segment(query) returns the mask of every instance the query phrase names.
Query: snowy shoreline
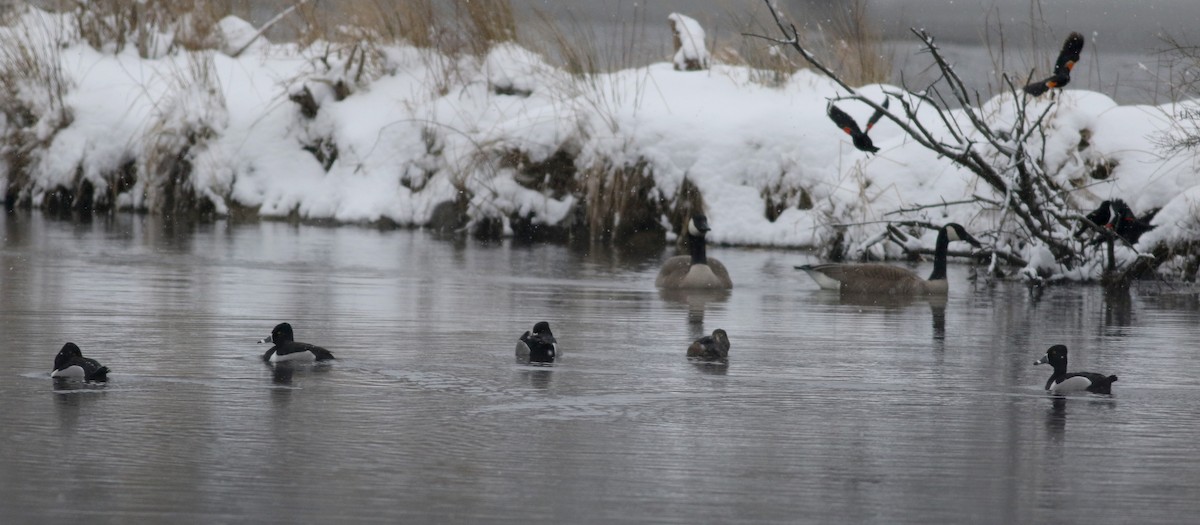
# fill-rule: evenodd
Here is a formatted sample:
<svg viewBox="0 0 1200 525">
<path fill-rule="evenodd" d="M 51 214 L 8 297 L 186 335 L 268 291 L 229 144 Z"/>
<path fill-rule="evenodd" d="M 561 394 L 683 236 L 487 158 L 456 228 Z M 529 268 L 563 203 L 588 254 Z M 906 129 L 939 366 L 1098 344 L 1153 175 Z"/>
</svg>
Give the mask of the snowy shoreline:
<svg viewBox="0 0 1200 525">
<path fill-rule="evenodd" d="M 668 233 L 694 208 L 703 206 L 713 227 L 709 240 L 718 244 L 826 249 L 839 242 L 851 256 L 898 257 L 903 250 L 887 243 L 867 245 L 890 221 L 959 222 L 975 233 L 996 229 L 1003 218 L 973 206 L 937 204 L 994 196 L 969 173 L 916 144 L 886 118 L 872 132 L 878 155 L 858 152 L 825 116 L 827 99 L 844 94 L 828 79 L 802 69 L 778 86 L 764 86 L 751 68 L 718 64 L 705 71 L 678 71 L 669 63 L 591 76 L 569 74 L 516 44 L 496 44 L 486 56 L 446 56 L 432 50 L 399 45 L 377 46 L 375 55 L 317 44 L 303 48 L 257 41 L 237 59 L 220 52 L 170 52 L 143 59 L 136 51 L 104 52 L 65 38 L 64 17 L 31 9 L 15 26 L 0 29 L 5 39 L 20 38 L 62 76 L 58 87 L 31 82 L 15 90 L 2 121 L 5 157 L 0 176 L 8 207 L 117 209 L 169 214 L 243 215 L 356 224 L 391 223 L 406 227 L 464 228 L 499 235 L 525 235 L 539 229 L 617 240 L 637 232 Z M 1196 102 L 1155 106 L 1119 105 L 1103 94 L 1067 89 L 1058 97 L 1047 119 L 1044 166 L 1084 214 L 1104 199 L 1123 198 L 1137 211 L 1162 208 L 1138 247 L 1200 242 L 1200 184 L 1194 152 L 1164 157 L 1155 144 L 1200 109 Z M 1003 95 L 983 103 L 984 113 L 1001 122 L 1010 117 L 1012 102 Z M 1044 260 L 1033 245 L 1005 247 L 1031 261 Z M 228 19 L 226 35 L 246 34 L 248 24 Z M 868 108 L 846 103 L 843 108 L 861 123 Z M 866 86 L 859 91 L 882 99 L 885 86 Z M 1078 278 L 1095 278 L 1096 265 L 1076 269 Z M 931 246 L 935 232 L 916 232 L 922 246 Z M 1124 261 L 1137 254 L 1122 247 Z"/>
</svg>

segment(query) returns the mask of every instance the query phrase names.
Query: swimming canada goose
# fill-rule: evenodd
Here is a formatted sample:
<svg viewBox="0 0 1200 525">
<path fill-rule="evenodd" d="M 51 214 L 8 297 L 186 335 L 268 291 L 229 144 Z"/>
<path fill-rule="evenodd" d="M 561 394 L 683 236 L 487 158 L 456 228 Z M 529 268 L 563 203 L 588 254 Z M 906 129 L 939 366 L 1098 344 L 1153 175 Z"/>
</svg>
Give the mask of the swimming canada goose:
<svg viewBox="0 0 1200 525">
<path fill-rule="evenodd" d="M 553 363 L 560 355 L 557 349 L 556 340 L 551 331 L 548 322 L 543 321 L 535 324 L 532 331 L 527 331 L 520 337 L 516 346 L 516 358 L 523 363 L 529 362 L 538 363 Z"/>
<path fill-rule="evenodd" d="M 1034 362 L 1034 366 L 1049 363 L 1054 369 L 1052 376 L 1046 382 L 1045 389 L 1054 392 L 1062 392 L 1085 391 L 1096 393 L 1111 394 L 1111 384 L 1119 379 L 1116 375 L 1105 376 L 1101 374 L 1089 372 L 1078 372 L 1070 373 L 1066 372 L 1068 351 L 1066 345 L 1054 345 L 1048 349 L 1046 355 Z"/>
<path fill-rule="evenodd" d="M 707 361 L 727 361 L 730 344 L 726 332 L 722 329 L 715 329 L 711 336 L 705 336 L 698 339 L 689 346 L 687 352 L 687 357 Z"/>
<path fill-rule="evenodd" d="M 811 276 L 821 288 L 840 291 L 847 294 L 933 295 L 944 295 L 948 293 L 948 284 L 946 280 L 946 260 L 949 243 L 953 241 L 965 241 L 976 247 L 981 247 L 980 243 L 965 231 L 963 227 L 956 223 L 948 223 L 939 230 L 934 257 L 934 268 L 928 279 L 923 279 L 909 269 L 883 264 L 842 264 L 836 263 L 796 266 Z"/>
<path fill-rule="evenodd" d="M 107 380 L 107 374 L 110 370 L 95 360 L 83 356 L 79 347 L 71 342 L 67 342 L 56 356 L 53 369 L 51 373 L 51 378 L 68 378 L 87 381 L 103 382 Z"/>
<path fill-rule="evenodd" d="M 285 322 L 279 324 L 272 330 L 271 335 L 259 341 L 259 343 L 274 343 L 273 347 L 268 350 L 262 357 L 263 361 L 273 362 L 296 361 L 322 361 L 335 359 L 333 355 L 324 348 L 310 344 L 294 341 L 293 329 L 290 324 Z"/>
<path fill-rule="evenodd" d="M 670 289 L 730 289 L 733 285 L 726 267 L 718 259 L 706 257 L 705 233 L 710 230 L 705 215 L 697 213 L 692 216 L 687 225 L 687 232 L 690 256 L 677 256 L 669 258 L 662 266 L 656 280 L 656 287 Z"/>
</svg>

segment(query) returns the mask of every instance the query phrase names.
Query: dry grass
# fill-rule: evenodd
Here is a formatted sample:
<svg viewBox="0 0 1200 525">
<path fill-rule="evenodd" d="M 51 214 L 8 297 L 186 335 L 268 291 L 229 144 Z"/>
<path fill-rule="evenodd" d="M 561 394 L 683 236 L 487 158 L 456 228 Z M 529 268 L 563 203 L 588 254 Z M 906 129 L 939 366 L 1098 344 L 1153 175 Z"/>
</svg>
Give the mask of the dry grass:
<svg viewBox="0 0 1200 525">
<path fill-rule="evenodd" d="M 844 8 L 835 10 L 828 33 L 828 50 L 834 59 L 832 63 L 840 73 L 843 79 L 852 85 L 859 85 L 888 82 L 891 77 L 892 56 L 883 43 L 882 34 L 869 15 L 868 0 L 851 0 L 844 3 Z"/>
<path fill-rule="evenodd" d="M 218 20 L 240 8 L 244 12 L 248 0 L 148 0 L 136 2 L 125 0 L 72 0 L 61 10 L 71 12 L 77 36 L 94 48 L 118 53 L 131 46 L 137 49 L 141 57 L 150 57 L 163 48 L 180 48 L 188 50 L 208 49 L 214 45 L 213 34 Z M 165 42 L 166 35 L 173 35 L 171 42 Z"/>
<path fill-rule="evenodd" d="M 216 137 L 225 117 L 225 104 L 211 53 L 189 53 L 186 65 L 172 74 L 170 94 L 156 106 L 158 110 L 144 136 L 146 141 L 139 180 L 146 180 L 146 205 L 150 210 L 175 216 L 212 212 L 212 203 L 198 192 L 194 184 L 194 150 Z M 203 108 L 209 113 L 193 114 L 194 108 Z M 205 98 L 203 103 L 193 103 L 192 98 Z"/>
<path fill-rule="evenodd" d="M 15 194 L 18 188 L 25 187 L 30 164 L 36 161 L 36 152 L 47 147 L 57 131 L 69 126 L 74 117 L 64 98 L 72 84 L 61 68 L 57 35 L 50 34 L 49 28 L 29 23 L 22 23 L 6 28 L 7 33 L 0 41 L 0 87 L 7 95 L 0 98 L 0 109 L 8 124 L 2 137 L 4 160 L 7 164 L 8 188 L 4 188 L 4 199 L 10 203 L 18 199 Z"/>
</svg>

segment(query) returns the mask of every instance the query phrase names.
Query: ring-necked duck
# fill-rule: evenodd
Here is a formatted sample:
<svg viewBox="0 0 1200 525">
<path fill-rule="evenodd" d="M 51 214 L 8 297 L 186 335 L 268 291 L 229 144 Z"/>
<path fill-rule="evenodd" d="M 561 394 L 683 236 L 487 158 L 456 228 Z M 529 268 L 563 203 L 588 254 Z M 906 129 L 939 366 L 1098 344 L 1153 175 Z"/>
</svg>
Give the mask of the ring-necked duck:
<svg viewBox="0 0 1200 525">
<path fill-rule="evenodd" d="M 1066 372 L 1068 360 L 1067 356 L 1068 352 L 1066 345 L 1054 345 L 1048 349 L 1046 355 L 1034 362 L 1034 366 L 1049 363 L 1053 368 L 1053 373 L 1046 383 L 1045 389 L 1054 392 L 1086 391 L 1095 393 L 1110 394 L 1112 383 L 1119 379 L 1116 375 L 1105 376 L 1101 374 L 1088 372 L 1078 372 L 1070 373 Z"/>
<path fill-rule="evenodd" d="M 279 324 L 272 330 L 271 335 L 258 342 L 275 344 L 263 355 L 262 360 L 270 362 L 295 361 L 321 361 L 334 359 L 333 355 L 326 349 L 311 344 L 294 341 L 293 329 L 290 324 L 285 322 Z"/>
<path fill-rule="evenodd" d="M 698 339 L 689 346 L 687 352 L 687 357 L 708 361 L 727 361 L 730 347 L 730 343 L 726 332 L 722 329 L 715 329 L 711 336 L 705 336 Z"/>
<path fill-rule="evenodd" d="M 561 356 L 557 348 L 557 342 L 550 329 L 548 322 L 543 321 L 535 324 L 532 331 L 526 331 L 519 339 L 516 346 L 516 358 L 523 362 L 552 363 Z"/>
<path fill-rule="evenodd" d="M 54 378 L 68 378 L 102 382 L 107 380 L 107 374 L 110 370 L 93 359 L 85 358 L 76 344 L 68 341 L 56 356 L 53 370 L 50 375 Z"/>
</svg>

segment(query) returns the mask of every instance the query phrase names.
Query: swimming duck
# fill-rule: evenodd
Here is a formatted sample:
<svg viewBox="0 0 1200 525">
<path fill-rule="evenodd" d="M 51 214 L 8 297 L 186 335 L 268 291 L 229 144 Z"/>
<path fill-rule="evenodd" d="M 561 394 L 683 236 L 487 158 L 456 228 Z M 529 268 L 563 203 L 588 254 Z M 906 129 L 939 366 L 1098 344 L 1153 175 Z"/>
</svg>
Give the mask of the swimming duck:
<svg viewBox="0 0 1200 525">
<path fill-rule="evenodd" d="M 733 285 L 727 269 L 718 259 L 706 257 L 706 232 L 710 231 L 705 214 L 696 213 L 690 219 L 686 227 L 690 252 L 690 256 L 677 256 L 669 258 L 662 266 L 656 280 L 656 287 L 670 289 L 730 289 Z"/>
<path fill-rule="evenodd" d="M 1111 394 L 1111 384 L 1119 379 L 1116 375 L 1105 376 L 1101 374 L 1088 372 L 1082 372 L 1066 373 L 1068 348 L 1064 345 L 1054 345 L 1048 349 L 1046 355 L 1034 363 L 1034 365 L 1049 364 L 1053 367 L 1054 371 L 1051 377 L 1046 381 L 1045 389 L 1054 392 L 1062 392 L 1085 391 L 1096 393 Z"/>
<path fill-rule="evenodd" d="M 557 348 L 556 340 L 551 331 L 548 322 L 543 321 L 535 324 L 532 331 L 527 331 L 520 337 L 516 346 L 516 358 L 523 362 L 552 363 L 561 356 Z"/>
<path fill-rule="evenodd" d="M 311 344 L 294 341 L 293 329 L 291 325 L 287 322 L 276 325 L 269 336 L 259 341 L 259 343 L 271 343 L 275 344 L 261 357 L 265 361 L 272 362 L 295 361 L 322 361 L 335 359 L 333 355 L 326 349 Z"/>
<path fill-rule="evenodd" d="M 103 382 L 107 380 L 107 374 L 110 370 L 93 359 L 83 357 L 80 348 L 72 342 L 67 342 L 56 356 L 53 370 L 50 375 L 54 378 L 69 378 L 82 380 Z"/>
<path fill-rule="evenodd" d="M 705 336 L 698 339 L 689 346 L 687 352 L 687 357 L 707 361 L 727 361 L 730 343 L 726 332 L 722 329 L 715 329 L 711 336 Z"/>
<path fill-rule="evenodd" d="M 835 263 L 795 266 L 810 275 L 822 289 L 836 290 L 849 294 L 932 295 L 944 295 L 948 293 L 948 284 L 946 278 L 946 261 L 948 248 L 950 241 L 965 241 L 976 247 L 981 247 L 980 243 L 965 231 L 963 227 L 956 223 L 948 223 L 940 229 L 937 237 L 934 258 L 934 268 L 928 279 L 923 279 L 911 270 L 886 264 L 843 264 Z"/>
</svg>

